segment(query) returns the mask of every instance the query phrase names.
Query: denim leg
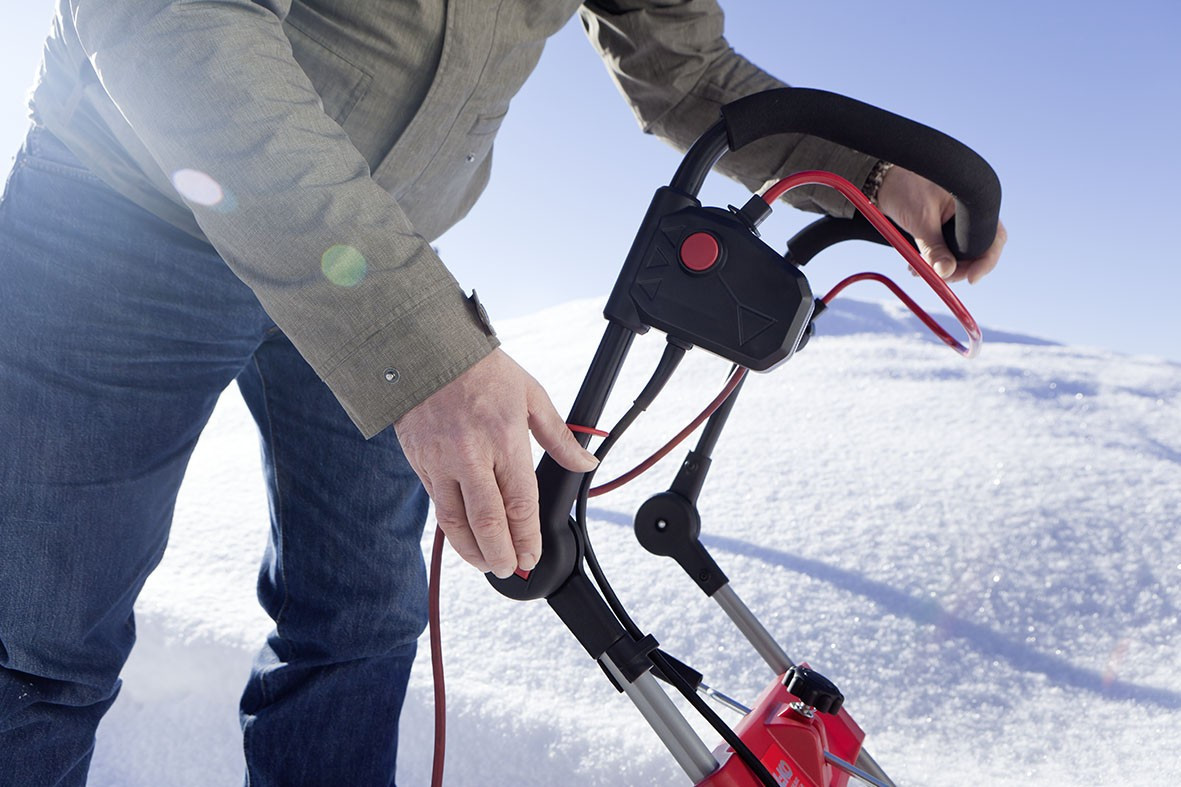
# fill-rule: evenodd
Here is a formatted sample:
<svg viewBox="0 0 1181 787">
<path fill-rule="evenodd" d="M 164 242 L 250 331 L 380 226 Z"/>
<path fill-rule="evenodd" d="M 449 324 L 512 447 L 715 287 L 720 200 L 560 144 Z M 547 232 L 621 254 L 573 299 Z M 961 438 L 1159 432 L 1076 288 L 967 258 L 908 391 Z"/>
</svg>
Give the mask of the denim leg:
<svg viewBox="0 0 1181 787">
<path fill-rule="evenodd" d="M 254 787 L 277 785 L 392 785 L 394 781 L 398 718 L 417 641 L 426 622 L 426 583 L 420 541 L 429 500 L 390 429 L 365 442 L 326 387 L 281 333 L 264 343 L 237 381 L 260 428 L 273 526 L 259 581 L 259 599 L 277 625 L 260 654 L 241 703 L 248 784 Z"/>
<path fill-rule="evenodd" d="M 177 490 L 191 451 L 220 391 L 234 379 L 261 340 L 268 322 L 253 296 L 207 246 L 159 221 L 107 189 L 47 135 L 31 135 L 14 168 L 0 208 L 0 786 L 84 785 L 97 723 L 118 692 L 118 674 L 134 642 L 133 601 L 164 550 Z"/>
</svg>

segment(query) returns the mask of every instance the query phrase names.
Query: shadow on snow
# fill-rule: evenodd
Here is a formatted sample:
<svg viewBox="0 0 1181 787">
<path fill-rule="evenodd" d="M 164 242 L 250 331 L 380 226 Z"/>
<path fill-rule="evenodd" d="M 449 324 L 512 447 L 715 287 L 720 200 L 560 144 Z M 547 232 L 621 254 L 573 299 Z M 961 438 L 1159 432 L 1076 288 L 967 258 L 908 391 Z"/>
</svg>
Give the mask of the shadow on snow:
<svg viewBox="0 0 1181 787">
<path fill-rule="evenodd" d="M 751 557 L 812 578 L 865 598 L 888 613 L 911 619 L 921 625 L 938 626 L 942 634 L 967 640 L 981 656 L 1003 660 L 1016 669 L 1043 674 L 1058 686 L 1084 690 L 1106 698 L 1151 704 L 1169 710 L 1181 710 L 1181 692 L 1114 679 L 1100 671 L 1079 667 L 1061 657 L 1041 652 L 1025 643 L 1014 640 L 984 625 L 960 618 L 935 601 L 910 595 L 889 585 L 821 561 L 755 545 L 739 539 L 705 535 L 701 541 L 708 547 L 715 547 L 737 555 Z M 588 515 L 599 521 L 630 528 L 634 524 L 631 516 L 604 509 L 588 509 Z"/>
</svg>

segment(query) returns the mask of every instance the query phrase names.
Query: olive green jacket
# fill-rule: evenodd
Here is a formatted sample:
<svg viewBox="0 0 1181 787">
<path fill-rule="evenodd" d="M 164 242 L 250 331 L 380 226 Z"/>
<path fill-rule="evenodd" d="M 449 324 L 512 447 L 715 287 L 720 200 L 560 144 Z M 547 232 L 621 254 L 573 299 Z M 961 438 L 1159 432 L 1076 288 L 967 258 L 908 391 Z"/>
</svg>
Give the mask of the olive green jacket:
<svg viewBox="0 0 1181 787">
<path fill-rule="evenodd" d="M 372 436 L 490 352 L 497 339 L 428 244 L 468 212 L 489 177 L 493 137 L 513 97 L 537 63 L 546 40 L 577 13 L 643 128 L 683 148 L 716 119 L 720 103 L 781 84 L 735 53 L 722 37 L 722 12 L 711 0 L 555 0 L 61 0 L 31 104 L 34 121 L 50 129 L 91 169 L 125 197 L 211 243 L 332 390 L 365 437 Z M 788 170 L 821 166 L 862 183 L 874 161 L 809 137 L 754 144 L 728 162 L 732 174 L 753 187 Z M 816 196 L 808 207 L 843 213 L 843 198 Z"/>
</svg>

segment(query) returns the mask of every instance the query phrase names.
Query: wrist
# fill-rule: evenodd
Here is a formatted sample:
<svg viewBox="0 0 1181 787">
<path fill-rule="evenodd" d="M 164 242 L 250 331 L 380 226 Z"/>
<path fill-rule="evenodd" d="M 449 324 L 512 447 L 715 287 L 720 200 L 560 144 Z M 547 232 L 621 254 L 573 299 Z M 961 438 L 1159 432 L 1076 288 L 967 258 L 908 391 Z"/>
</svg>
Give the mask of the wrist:
<svg viewBox="0 0 1181 787">
<path fill-rule="evenodd" d="M 870 171 L 861 189 L 864 195 L 876 206 L 878 205 L 879 196 L 882 183 L 889 172 L 895 165 L 893 163 L 883 160 L 879 160 Z"/>
</svg>

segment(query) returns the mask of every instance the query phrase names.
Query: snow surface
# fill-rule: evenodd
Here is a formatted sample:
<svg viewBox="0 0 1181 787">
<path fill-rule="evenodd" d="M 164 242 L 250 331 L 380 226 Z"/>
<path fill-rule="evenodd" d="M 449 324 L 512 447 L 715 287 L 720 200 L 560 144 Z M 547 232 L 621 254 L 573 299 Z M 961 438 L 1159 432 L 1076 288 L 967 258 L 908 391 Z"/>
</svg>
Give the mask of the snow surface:
<svg viewBox="0 0 1181 787">
<path fill-rule="evenodd" d="M 886 307 L 844 300 L 833 305 L 813 343 L 782 369 L 749 380 L 722 440 L 701 503 L 704 539 L 742 597 L 797 660 L 807 660 L 843 687 L 849 709 L 869 734 L 866 746 L 900 785 L 1163 784 L 1181 777 L 1181 366 L 1155 358 L 1131 357 L 987 331 L 983 355 L 969 363 L 920 334 L 913 321 Z M 235 391 L 221 403 L 193 458 L 167 555 L 137 603 L 140 642 L 125 671 L 122 696 L 100 729 L 92 785 L 227 785 L 241 782 L 235 703 L 254 652 L 271 625 L 254 601 L 255 571 L 265 541 L 266 513 L 253 426 Z M 448 551 L 442 580 L 449 720 L 448 785 L 680 785 L 688 783 L 629 703 L 614 691 L 545 604 L 509 602 Z M 716 608 L 670 563 L 644 553 L 630 532 L 631 514 L 647 496 L 666 487 L 683 453 L 678 450 L 641 481 L 592 502 L 591 536 L 613 584 L 637 620 L 671 652 L 706 673 L 706 682 L 748 703 L 770 681 L 769 672 Z M 571 401 L 602 330 L 601 302 L 586 300 L 499 325 L 506 349 L 539 378 L 563 411 Z M 728 365 L 698 350 L 690 353 L 670 388 L 618 447 L 599 477 L 629 468 L 689 420 L 719 389 Z M 404 714 L 399 782 L 412 787 L 429 783 L 431 728 L 430 672 L 425 638 Z M 656 333 L 638 340 L 604 423 L 609 425 L 638 391 L 662 349 Z"/>
</svg>

